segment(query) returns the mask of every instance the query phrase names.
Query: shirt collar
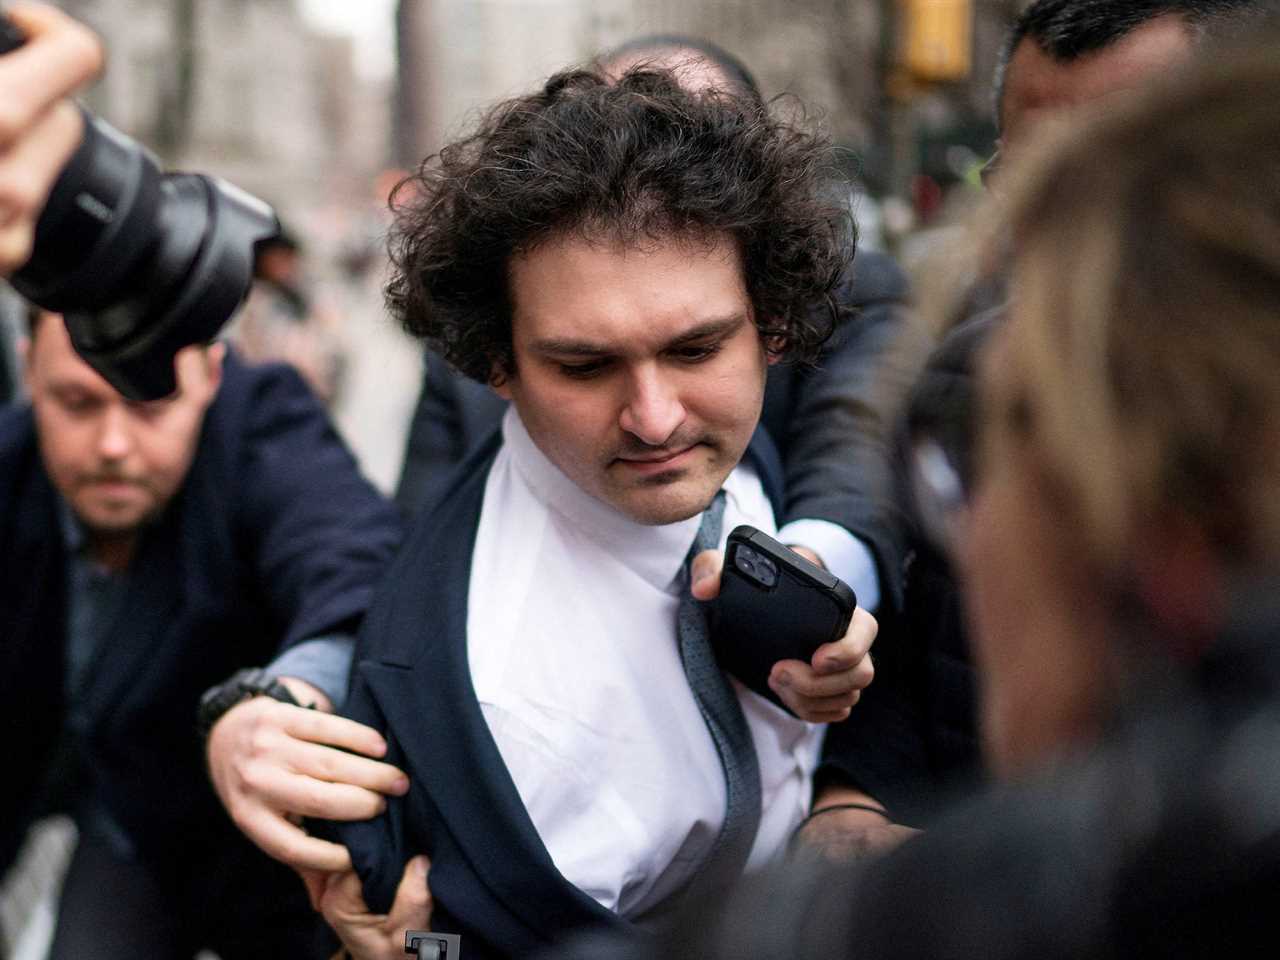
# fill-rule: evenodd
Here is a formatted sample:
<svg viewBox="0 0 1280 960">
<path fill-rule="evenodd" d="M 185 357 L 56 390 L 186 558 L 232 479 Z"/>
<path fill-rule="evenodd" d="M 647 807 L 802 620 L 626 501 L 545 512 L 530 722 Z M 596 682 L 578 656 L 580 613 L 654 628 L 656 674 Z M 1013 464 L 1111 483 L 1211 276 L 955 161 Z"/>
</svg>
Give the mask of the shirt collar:
<svg viewBox="0 0 1280 960">
<path fill-rule="evenodd" d="M 504 444 L 510 452 L 514 467 L 534 494 L 548 509 L 586 537 L 610 549 L 620 561 L 648 583 L 661 590 L 670 590 L 677 582 L 701 521 L 701 514 L 667 525 L 646 525 L 638 523 L 608 504 L 583 491 L 540 450 L 528 433 L 515 408 L 511 406 L 505 414 L 502 427 Z"/>
</svg>

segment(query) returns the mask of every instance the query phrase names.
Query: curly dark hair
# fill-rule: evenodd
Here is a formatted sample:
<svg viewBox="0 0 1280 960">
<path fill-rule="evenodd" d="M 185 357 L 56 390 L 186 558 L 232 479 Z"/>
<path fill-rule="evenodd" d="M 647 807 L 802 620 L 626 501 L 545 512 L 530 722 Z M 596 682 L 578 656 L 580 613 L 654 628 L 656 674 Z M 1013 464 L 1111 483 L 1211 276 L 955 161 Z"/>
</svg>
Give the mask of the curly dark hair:
<svg viewBox="0 0 1280 960">
<path fill-rule="evenodd" d="M 742 251 L 746 285 L 763 341 L 782 359 L 811 361 L 832 332 L 837 317 L 830 292 L 853 254 L 847 212 L 821 195 L 826 140 L 805 130 L 803 122 L 779 119 L 762 103 L 720 91 L 686 92 L 668 72 L 642 66 L 614 82 L 587 70 L 565 71 L 550 78 L 540 92 L 501 103 L 484 116 L 477 132 L 430 157 L 392 195 L 396 217 L 389 244 L 394 270 L 386 290 L 389 308 L 409 333 L 423 338 L 460 372 L 482 382 L 500 381 L 515 372 L 508 277 L 510 259 L 549 239 L 576 232 L 586 239 L 622 242 L 729 234 Z"/>
</svg>

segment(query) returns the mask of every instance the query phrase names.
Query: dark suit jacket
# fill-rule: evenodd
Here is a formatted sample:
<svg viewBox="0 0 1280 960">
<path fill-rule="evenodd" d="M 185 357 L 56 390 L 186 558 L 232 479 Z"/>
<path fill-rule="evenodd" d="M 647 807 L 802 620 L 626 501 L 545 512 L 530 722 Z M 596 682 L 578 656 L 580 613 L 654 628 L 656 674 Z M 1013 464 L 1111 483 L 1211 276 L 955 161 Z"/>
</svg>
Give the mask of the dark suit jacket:
<svg viewBox="0 0 1280 960">
<path fill-rule="evenodd" d="M 978 738 L 976 673 L 971 661 L 961 593 L 945 551 L 923 529 L 910 478 L 908 459 L 913 438 L 928 437 L 941 445 L 967 482 L 972 476 L 977 357 L 1000 319 L 996 310 L 969 319 L 952 330 L 932 354 L 912 390 L 897 441 L 899 500 L 909 521 L 905 528 L 909 548 L 902 613 L 884 623 L 876 645 L 876 679 L 863 695 L 848 721 L 831 728 L 825 748 L 826 762 L 817 779 L 857 785 L 885 803 L 898 821 L 922 828 L 985 777 Z"/>
<path fill-rule="evenodd" d="M 576 928 L 623 923 L 558 873 L 522 803 L 484 719 L 471 682 L 466 633 L 470 567 L 489 469 L 501 444 L 495 432 L 458 471 L 443 497 L 419 516 L 404 550 L 395 561 L 360 635 L 346 714 L 383 732 L 389 745 L 388 760 L 406 770 L 413 785 L 406 798 L 389 798 L 387 813 L 370 821 L 334 825 L 331 832 L 347 846 L 364 884 L 366 901 L 375 912 L 388 909 L 408 858 L 422 852 L 430 856 L 434 931 L 464 933 L 464 952 L 467 957 L 524 956 Z M 780 468 L 775 447 L 763 431 L 758 431 L 747 453 L 774 505 L 780 504 Z"/>
<path fill-rule="evenodd" d="M 902 539 L 891 495 L 888 441 L 897 399 L 903 391 L 895 384 L 894 341 L 905 332 L 906 278 L 890 257 L 866 250 L 860 253 L 834 293 L 843 315 L 838 330 L 814 369 L 781 364 L 770 367 L 761 421 L 777 445 L 785 468 L 787 499 L 778 524 L 800 517 L 830 520 L 869 543 L 876 558 L 885 603 L 896 608 L 901 598 Z M 506 405 L 486 387 L 451 371 L 437 353 L 427 350 L 423 385 L 409 435 L 396 501 L 410 516 L 438 494 L 452 467 L 495 428 Z"/>
<path fill-rule="evenodd" d="M 135 558 L 122 612 L 97 650 L 86 695 L 92 730 L 83 746 L 82 782 L 137 842 L 139 855 L 196 910 L 231 919 L 264 906 L 245 903 L 267 858 L 250 854 L 216 800 L 207 778 L 193 720 L 200 692 L 242 667 L 266 663 L 283 647 L 340 629 L 355 632 L 400 535 L 395 511 L 364 480 L 315 399 L 292 370 L 279 366 L 251 368 L 228 356 L 219 394 L 207 413 L 195 458 L 181 489 L 159 520 L 146 531 Z M 0 837 L 6 864 L 43 801 L 38 795 L 60 738 L 63 716 L 68 564 L 57 495 L 42 465 L 31 410 L 25 406 L 0 410 L 0 715 L 8 732 L 6 789 L 0 795 Z M 296 901 L 297 880 L 278 867 L 276 897 Z M 230 900 L 199 902 L 222 882 Z"/>
</svg>

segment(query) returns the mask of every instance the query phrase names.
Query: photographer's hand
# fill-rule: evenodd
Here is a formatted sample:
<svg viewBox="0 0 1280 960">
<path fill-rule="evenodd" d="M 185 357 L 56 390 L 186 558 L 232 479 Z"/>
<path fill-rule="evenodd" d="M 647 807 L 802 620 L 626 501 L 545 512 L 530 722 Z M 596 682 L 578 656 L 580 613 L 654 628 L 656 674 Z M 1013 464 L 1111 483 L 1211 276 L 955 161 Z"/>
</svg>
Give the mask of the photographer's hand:
<svg viewBox="0 0 1280 960">
<path fill-rule="evenodd" d="M 315 687 L 293 678 L 280 678 L 300 702 L 317 704 L 316 709 L 306 709 L 259 696 L 236 705 L 218 720 L 210 732 L 206 748 L 209 769 L 216 792 L 237 826 L 268 855 L 299 870 L 350 871 L 351 861 L 344 846 L 307 835 L 297 821 L 304 817 L 338 820 L 364 820 L 385 810 L 385 795 L 401 795 L 408 791 L 408 777 L 396 767 L 371 758 L 384 756 L 387 744 L 377 731 L 351 720 L 331 715 L 328 698 Z"/>
<path fill-rule="evenodd" d="M 847 719 L 862 690 L 872 681 L 874 672 L 869 651 L 879 628 L 875 618 L 860 606 L 855 610 L 848 629 L 841 639 L 818 647 L 809 663 L 793 660 L 780 661 L 773 666 L 769 679 L 769 686 L 798 718 L 814 723 L 837 722 Z M 696 557 L 691 569 L 692 593 L 698 600 L 707 601 L 719 595 L 723 558 L 722 551 L 705 551 Z M 796 552 L 819 563 L 813 552 L 802 549 Z"/>
<path fill-rule="evenodd" d="M 103 61 L 103 49 L 93 32 L 57 9 L 40 4 L 18 3 L 7 9 L 8 18 L 28 40 L 22 47 L 0 57 L 0 275 L 6 276 L 23 265 L 30 257 L 35 226 L 54 182 L 84 135 L 81 113 L 67 98 L 100 72 Z"/>
</svg>

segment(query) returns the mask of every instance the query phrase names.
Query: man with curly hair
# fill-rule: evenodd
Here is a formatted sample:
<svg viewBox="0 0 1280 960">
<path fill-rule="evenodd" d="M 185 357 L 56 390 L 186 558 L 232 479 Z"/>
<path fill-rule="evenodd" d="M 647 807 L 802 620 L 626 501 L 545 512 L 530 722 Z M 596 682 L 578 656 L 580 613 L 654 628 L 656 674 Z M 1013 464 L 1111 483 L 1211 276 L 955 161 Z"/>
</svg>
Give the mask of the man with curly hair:
<svg viewBox="0 0 1280 960">
<path fill-rule="evenodd" d="M 690 894 L 776 857 L 807 812 L 823 721 L 843 719 L 872 675 L 868 653 L 876 623 L 862 610 L 843 639 L 819 649 L 811 663 L 781 661 L 769 678 L 780 708 L 694 655 L 687 621 L 719 588 L 718 552 L 697 553 L 694 545 L 717 547 L 739 522 L 772 531 L 778 492 L 776 453 L 757 427 L 768 365 L 811 358 L 829 335 L 832 317 L 812 308 L 828 297 L 851 253 L 839 211 L 821 198 L 823 141 L 754 102 L 716 91 L 688 92 L 667 71 L 639 69 L 615 81 L 583 70 L 556 75 L 538 93 L 498 105 L 473 134 L 424 164 L 398 213 L 389 300 L 401 321 L 458 369 L 513 401 L 500 430 L 420 520 L 363 633 L 346 713 L 385 734 L 388 761 L 407 771 L 412 787 L 377 819 L 338 828 L 358 875 L 311 876 L 312 895 L 357 957 L 401 954 L 407 901 L 423 906 L 423 854 L 430 858 L 433 929 L 464 934 L 468 956 L 525 955 L 582 926 L 657 922 Z M 360 885 L 375 914 L 360 914 Z"/>
</svg>

